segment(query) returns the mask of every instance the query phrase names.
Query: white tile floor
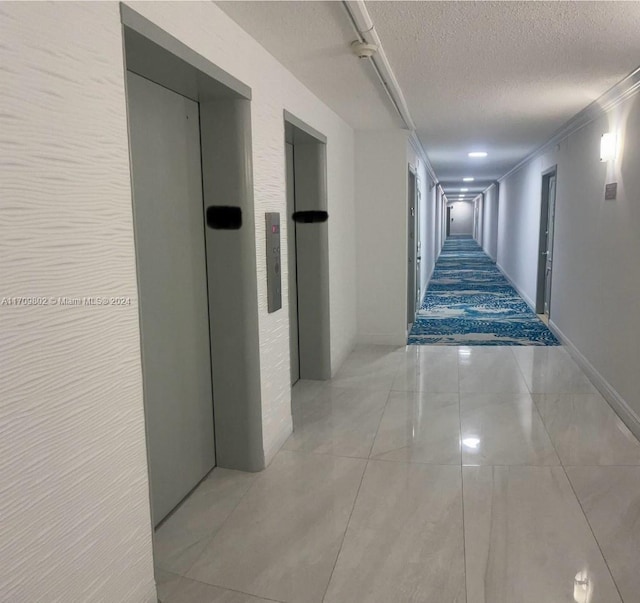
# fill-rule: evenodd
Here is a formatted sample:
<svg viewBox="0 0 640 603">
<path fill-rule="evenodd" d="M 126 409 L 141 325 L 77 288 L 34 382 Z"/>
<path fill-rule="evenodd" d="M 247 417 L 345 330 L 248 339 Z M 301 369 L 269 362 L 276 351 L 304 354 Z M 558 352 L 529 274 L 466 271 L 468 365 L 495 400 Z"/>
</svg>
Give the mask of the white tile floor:
<svg viewBox="0 0 640 603">
<path fill-rule="evenodd" d="M 257 603 L 267 601 L 290 603 L 640 603 L 640 445 L 562 348 L 412 347 L 397 349 L 371 346 L 357 349 L 330 383 L 300 382 L 293 390 L 294 433 L 265 472 L 250 475 L 218 468 L 157 532 L 155 550 L 160 599 L 165 603 Z"/>
</svg>

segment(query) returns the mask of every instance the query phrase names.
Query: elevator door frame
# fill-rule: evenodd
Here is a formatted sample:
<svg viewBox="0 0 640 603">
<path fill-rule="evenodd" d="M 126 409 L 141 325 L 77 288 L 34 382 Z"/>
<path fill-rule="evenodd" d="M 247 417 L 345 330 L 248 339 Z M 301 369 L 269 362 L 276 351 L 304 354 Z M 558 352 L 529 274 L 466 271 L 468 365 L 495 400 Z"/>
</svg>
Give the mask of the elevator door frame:
<svg viewBox="0 0 640 603">
<path fill-rule="evenodd" d="M 242 226 L 236 230 L 205 229 L 210 326 L 210 341 L 216 434 L 216 466 L 247 471 L 261 471 L 265 466 L 263 443 L 257 283 L 256 237 L 251 156 L 251 89 L 124 4 L 120 4 L 126 69 L 200 104 L 200 136 L 204 209 L 214 206 L 237 206 L 242 214 Z"/>
<path fill-rule="evenodd" d="M 292 385 L 297 379 L 326 380 L 331 378 L 328 243 L 328 223 L 295 223 L 292 218 L 293 211 L 327 210 L 326 154 L 327 138 L 322 134 L 286 110 L 284 114 L 285 146 L 285 175 L 287 179 L 287 240 L 291 377 Z M 292 175 L 286 162 L 291 144 Z"/>
</svg>

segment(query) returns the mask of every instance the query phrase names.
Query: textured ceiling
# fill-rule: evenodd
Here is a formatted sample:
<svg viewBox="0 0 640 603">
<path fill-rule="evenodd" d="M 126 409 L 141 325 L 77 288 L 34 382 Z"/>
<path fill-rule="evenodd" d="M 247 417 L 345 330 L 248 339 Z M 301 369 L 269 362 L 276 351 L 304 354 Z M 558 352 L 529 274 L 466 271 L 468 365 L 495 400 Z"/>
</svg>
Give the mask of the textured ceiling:
<svg viewBox="0 0 640 603">
<path fill-rule="evenodd" d="M 477 177 L 474 185 L 499 178 L 531 151 L 548 140 L 557 129 L 640 64 L 640 2 L 368 2 L 367 6 L 393 69 L 406 98 L 420 138 L 440 179 L 450 191 L 466 175 Z M 468 159 L 467 151 L 485 149 L 490 155 L 485 159 Z"/>
<path fill-rule="evenodd" d="M 501 176 L 535 148 L 547 141 L 560 126 L 640 65 L 640 2 L 437 2 L 369 1 L 366 5 L 406 99 L 421 140 L 439 178 L 449 193 L 467 187 L 471 192 L 483 190 L 487 184 Z M 355 36 L 341 2 L 234 2 L 217 2 L 234 19 L 323 100 L 355 128 L 365 129 L 398 126 L 398 120 L 367 63 L 354 58 L 347 45 Z M 467 152 L 479 149 L 489 152 L 487 159 L 468 159 Z M 474 183 L 461 183 L 463 176 L 474 176 Z"/>
<path fill-rule="evenodd" d="M 303 83 L 355 129 L 363 129 L 401 127 L 403 124 L 381 86 L 369 61 L 361 61 L 351 51 L 350 44 L 357 36 L 341 2 L 307 1 L 233 1 L 218 1 L 216 4 L 262 45 Z"/>
</svg>

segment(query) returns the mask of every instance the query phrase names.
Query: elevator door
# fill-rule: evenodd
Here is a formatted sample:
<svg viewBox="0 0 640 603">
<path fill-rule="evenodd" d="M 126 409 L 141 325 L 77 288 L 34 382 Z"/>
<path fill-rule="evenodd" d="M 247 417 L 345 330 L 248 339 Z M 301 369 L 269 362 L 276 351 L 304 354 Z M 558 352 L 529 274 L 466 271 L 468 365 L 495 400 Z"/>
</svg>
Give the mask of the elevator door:
<svg viewBox="0 0 640 603">
<path fill-rule="evenodd" d="M 144 393 L 153 521 L 156 526 L 215 465 L 213 409 L 201 169 L 198 103 L 129 72 L 127 81 L 128 90 L 132 174 L 134 197 L 134 217 L 140 312 Z"/>
</svg>

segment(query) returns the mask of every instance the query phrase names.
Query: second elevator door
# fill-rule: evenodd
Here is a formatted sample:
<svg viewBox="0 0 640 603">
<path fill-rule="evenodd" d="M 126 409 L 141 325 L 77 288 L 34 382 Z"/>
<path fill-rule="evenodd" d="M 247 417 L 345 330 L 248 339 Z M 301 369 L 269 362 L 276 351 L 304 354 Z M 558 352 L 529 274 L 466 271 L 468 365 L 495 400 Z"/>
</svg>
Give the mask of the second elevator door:
<svg viewBox="0 0 640 603">
<path fill-rule="evenodd" d="M 153 521 L 156 525 L 182 500 L 215 465 L 213 409 L 204 228 L 198 103 L 129 72 L 127 81 L 129 109 L 136 249 L 138 275 L 144 391 Z"/>
<path fill-rule="evenodd" d="M 289 276 L 288 280 L 289 292 L 290 345 L 291 381 L 293 386 L 300 378 L 299 341 L 297 274 L 296 229 L 296 225 L 292 218 L 295 208 L 294 146 L 286 142 L 286 172 L 288 245 L 288 264 Z"/>
</svg>

